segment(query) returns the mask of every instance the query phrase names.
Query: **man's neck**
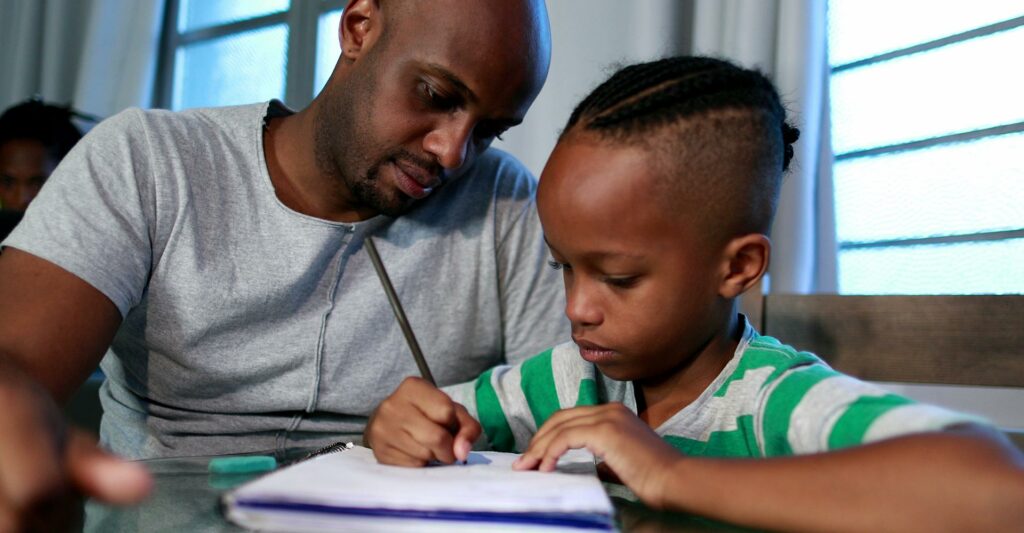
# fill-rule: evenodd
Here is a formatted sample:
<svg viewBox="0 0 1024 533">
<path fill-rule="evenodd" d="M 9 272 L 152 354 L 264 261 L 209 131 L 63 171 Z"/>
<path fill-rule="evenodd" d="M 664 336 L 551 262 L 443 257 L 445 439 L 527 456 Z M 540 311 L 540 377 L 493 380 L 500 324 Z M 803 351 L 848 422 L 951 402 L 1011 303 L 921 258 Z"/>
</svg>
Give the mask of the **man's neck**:
<svg viewBox="0 0 1024 533">
<path fill-rule="evenodd" d="M 297 212 L 320 219 L 342 222 L 354 222 L 367 219 L 375 214 L 355 207 L 347 188 L 339 181 L 326 176 L 317 165 L 315 151 L 314 116 L 310 107 L 286 117 L 268 118 L 263 137 L 263 146 L 269 174 L 277 197 L 287 207 Z"/>
</svg>

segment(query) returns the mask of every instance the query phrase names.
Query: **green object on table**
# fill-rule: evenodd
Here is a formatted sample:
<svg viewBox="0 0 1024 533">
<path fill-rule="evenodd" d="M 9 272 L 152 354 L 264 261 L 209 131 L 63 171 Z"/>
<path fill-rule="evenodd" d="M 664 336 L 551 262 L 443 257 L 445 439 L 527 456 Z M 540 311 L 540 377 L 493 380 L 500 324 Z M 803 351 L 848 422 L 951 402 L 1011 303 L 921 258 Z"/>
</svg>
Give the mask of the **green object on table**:
<svg viewBox="0 0 1024 533">
<path fill-rule="evenodd" d="M 274 470 L 277 466 L 277 461 L 273 456 L 256 455 L 254 456 L 220 457 L 209 460 L 209 472 L 216 474 L 243 474 L 263 472 Z"/>
</svg>

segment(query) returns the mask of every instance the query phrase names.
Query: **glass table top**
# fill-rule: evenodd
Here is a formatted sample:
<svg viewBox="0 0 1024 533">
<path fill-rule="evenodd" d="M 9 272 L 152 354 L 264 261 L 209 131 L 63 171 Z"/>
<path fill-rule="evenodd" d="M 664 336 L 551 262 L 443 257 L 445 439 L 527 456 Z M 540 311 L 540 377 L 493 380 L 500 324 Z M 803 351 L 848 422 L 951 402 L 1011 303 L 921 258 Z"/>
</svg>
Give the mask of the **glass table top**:
<svg viewBox="0 0 1024 533">
<path fill-rule="evenodd" d="M 154 478 L 154 486 L 150 497 L 139 505 L 123 507 L 108 506 L 92 501 L 85 502 L 83 530 L 90 533 L 165 532 L 242 532 L 246 530 L 226 521 L 220 507 L 222 493 L 264 474 L 214 474 L 209 471 L 209 462 L 214 456 L 188 457 L 155 459 L 139 461 L 148 467 Z M 654 511 L 637 502 L 613 496 L 616 513 L 616 522 L 622 531 L 639 532 L 732 531 L 742 530 L 733 527 L 686 515 Z M 281 466 L 305 456 L 311 448 L 289 450 L 283 453 L 258 452 L 242 455 L 273 455 Z"/>
</svg>

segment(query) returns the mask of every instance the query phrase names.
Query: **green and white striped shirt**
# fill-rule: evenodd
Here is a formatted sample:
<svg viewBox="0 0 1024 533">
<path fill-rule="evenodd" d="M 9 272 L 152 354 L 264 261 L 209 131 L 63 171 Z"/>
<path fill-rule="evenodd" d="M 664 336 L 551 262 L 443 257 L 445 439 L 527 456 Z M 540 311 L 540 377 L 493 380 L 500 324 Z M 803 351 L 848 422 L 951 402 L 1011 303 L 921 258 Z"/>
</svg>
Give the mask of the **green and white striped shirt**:
<svg viewBox="0 0 1024 533">
<path fill-rule="evenodd" d="M 912 401 L 835 371 L 815 355 L 786 346 L 774 338 L 758 335 L 748 323 L 733 358 L 698 399 L 678 412 L 654 431 L 680 452 L 696 456 L 733 457 L 767 457 L 822 452 L 875 441 L 899 435 L 940 429 L 959 423 L 978 422 L 979 418 Z M 485 373 L 476 380 L 443 389 L 457 402 L 463 404 L 484 428 L 484 439 L 476 445 L 502 451 L 524 451 L 536 430 L 558 409 L 620 401 L 636 413 L 636 403 L 632 383 L 612 380 L 580 357 L 576 344 L 565 343 L 514 366 L 499 366 Z"/>
</svg>

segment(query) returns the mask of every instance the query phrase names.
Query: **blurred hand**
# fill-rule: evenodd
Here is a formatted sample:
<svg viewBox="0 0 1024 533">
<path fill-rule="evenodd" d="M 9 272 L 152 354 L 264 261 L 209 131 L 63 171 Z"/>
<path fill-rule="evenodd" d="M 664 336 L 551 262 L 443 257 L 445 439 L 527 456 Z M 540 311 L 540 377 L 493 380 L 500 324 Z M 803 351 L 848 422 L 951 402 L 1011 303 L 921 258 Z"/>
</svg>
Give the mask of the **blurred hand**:
<svg viewBox="0 0 1024 533">
<path fill-rule="evenodd" d="M 586 448 L 597 457 L 603 459 L 601 467 L 608 470 L 649 506 L 659 508 L 662 504 L 666 481 L 671 465 L 684 458 L 645 423 L 621 403 L 609 403 L 601 405 L 571 408 L 559 411 L 546 421 L 531 440 L 530 445 L 514 465 L 515 470 L 531 470 L 552 471 L 563 454 L 570 449 Z"/>
<path fill-rule="evenodd" d="M 66 427 L 61 414 L 51 398 L 38 385 L 14 379 L 0 379 L 0 461 L 0 532 L 17 531 L 50 531 L 71 528 L 80 514 L 82 495 L 113 504 L 126 504 L 138 502 L 148 494 L 151 487 L 151 479 L 147 471 L 139 465 L 121 460 L 99 449 L 92 438 L 82 431 Z"/>
<path fill-rule="evenodd" d="M 433 460 L 446 464 L 466 460 L 474 442 L 482 432 L 481 425 L 469 415 L 465 407 L 455 402 L 446 394 L 421 378 L 409 377 L 402 382 L 395 392 L 380 404 L 371 416 L 364 434 L 364 443 L 372 449 L 379 463 L 407 466 L 424 466 Z"/>
</svg>

